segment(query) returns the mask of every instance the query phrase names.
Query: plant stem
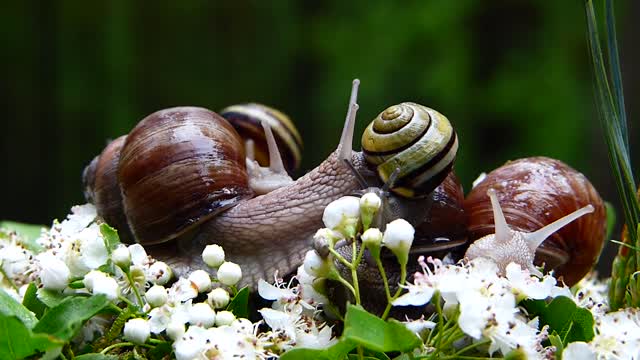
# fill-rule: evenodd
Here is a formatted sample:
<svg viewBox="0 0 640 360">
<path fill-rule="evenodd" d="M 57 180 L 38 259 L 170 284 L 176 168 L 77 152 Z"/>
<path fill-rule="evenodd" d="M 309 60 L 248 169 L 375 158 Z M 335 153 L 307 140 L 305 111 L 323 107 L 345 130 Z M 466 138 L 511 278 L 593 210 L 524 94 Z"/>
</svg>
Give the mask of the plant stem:
<svg viewBox="0 0 640 360">
<path fill-rule="evenodd" d="M 356 242 L 355 239 L 352 243 L 352 255 L 351 253 L 352 261 L 351 272 L 354 291 L 355 300 L 357 305 L 361 304 L 360 296 L 359 285 L 357 274 L 358 259 Z M 365 247 L 361 246 L 361 250 Z"/>
<path fill-rule="evenodd" d="M 383 282 L 387 299 L 389 305 L 392 301 L 391 295 L 386 274 L 386 272 L 384 269 L 381 259 L 378 256 L 375 260 L 380 274 L 383 280 Z"/>
<path fill-rule="evenodd" d="M 331 247 L 329 247 L 329 252 L 334 255 L 335 258 L 337 259 L 346 266 L 351 269 L 352 268 L 352 264 L 348 261 L 340 254 L 335 251 L 336 250 Z"/>
<path fill-rule="evenodd" d="M 401 271 L 400 282 L 398 288 L 396 292 L 392 298 L 388 303 L 382 316 L 380 317 L 385 321 L 390 311 L 392 306 L 392 302 L 396 300 L 398 298 L 402 291 L 402 289 L 401 285 L 405 285 L 404 284 L 406 280 L 406 264 L 404 265 L 401 264 Z"/>
<path fill-rule="evenodd" d="M 144 304 L 144 302 L 131 275 L 131 271 L 125 271 L 125 272 L 127 279 L 138 302 L 140 309 Z"/>
</svg>

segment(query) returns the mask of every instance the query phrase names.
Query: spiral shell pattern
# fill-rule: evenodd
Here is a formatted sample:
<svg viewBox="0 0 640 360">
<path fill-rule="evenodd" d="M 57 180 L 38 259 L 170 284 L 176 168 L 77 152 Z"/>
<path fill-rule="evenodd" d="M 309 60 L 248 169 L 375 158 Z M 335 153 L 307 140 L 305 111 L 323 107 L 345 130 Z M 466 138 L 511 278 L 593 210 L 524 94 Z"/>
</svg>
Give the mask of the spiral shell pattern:
<svg viewBox="0 0 640 360">
<path fill-rule="evenodd" d="M 244 140 L 253 139 L 255 146 L 255 158 L 261 166 L 269 166 L 269 158 L 268 149 L 264 132 L 260 121 L 265 120 L 269 124 L 273 132 L 286 169 L 290 173 L 299 168 L 301 160 L 302 146 L 302 138 L 289 117 L 283 113 L 277 110 L 261 104 L 253 103 L 246 103 L 227 107 L 220 111 L 220 115 L 229 121 Z"/>
<path fill-rule="evenodd" d="M 458 147 L 458 140 L 455 131 L 446 117 L 434 110 L 415 103 L 405 102 L 388 108 L 378 115 L 365 130 L 362 137 L 362 147 L 365 158 L 369 164 L 376 166 L 378 174 L 382 181 L 386 183 L 395 170 L 399 169 L 398 176 L 391 190 L 402 196 L 409 197 L 417 197 L 428 194 L 436 188 L 446 177 L 453 165 Z"/>
</svg>

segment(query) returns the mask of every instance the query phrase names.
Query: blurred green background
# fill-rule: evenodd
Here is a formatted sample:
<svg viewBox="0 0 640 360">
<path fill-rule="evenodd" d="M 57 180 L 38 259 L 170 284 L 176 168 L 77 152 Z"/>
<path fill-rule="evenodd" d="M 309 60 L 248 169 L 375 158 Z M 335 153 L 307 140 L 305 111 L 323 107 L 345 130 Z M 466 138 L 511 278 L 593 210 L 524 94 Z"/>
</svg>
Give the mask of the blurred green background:
<svg viewBox="0 0 640 360">
<path fill-rule="evenodd" d="M 297 122 L 305 142 L 303 170 L 311 169 L 335 148 L 346 112 L 351 79 L 361 78 L 357 134 L 385 107 L 403 101 L 415 101 L 437 109 L 451 119 L 461 139 L 456 171 L 467 190 L 479 172 L 491 170 L 509 159 L 540 154 L 560 159 L 585 173 L 608 200 L 617 200 L 595 114 L 582 1 L 406 1 L 399 3 L 371 1 L 160 1 L 152 2 L 113 0 L 87 3 L 71 1 L 17 1 L 4 3 L 0 15 L 0 33 L 4 74 L 0 83 L 3 117 L 0 218 L 46 224 L 67 214 L 69 207 L 83 202 L 80 180 L 82 169 L 103 147 L 107 141 L 129 131 L 135 123 L 155 110 L 178 105 L 196 105 L 218 110 L 233 103 L 258 101 L 284 110 Z M 637 2 L 620 3 L 618 25 L 629 115 L 633 119 L 640 74 L 631 68 L 640 58 L 634 37 L 640 34 L 636 20 L 640 7 Z"/>
</svg>

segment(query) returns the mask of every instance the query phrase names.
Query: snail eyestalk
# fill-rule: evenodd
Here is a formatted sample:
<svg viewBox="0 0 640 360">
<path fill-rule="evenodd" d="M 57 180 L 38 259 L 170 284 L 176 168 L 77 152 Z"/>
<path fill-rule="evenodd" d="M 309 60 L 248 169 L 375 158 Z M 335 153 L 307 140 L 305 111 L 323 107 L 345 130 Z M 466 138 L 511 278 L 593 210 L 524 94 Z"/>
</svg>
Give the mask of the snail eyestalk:
<svg viewBox="0 0 640 360">
<path fill-rule="evenodd" d="M 583 215 L 594 212 L 594 208 L 592 205 L 588 205 L 575 211 L 534 232 L 525 234 L 524 236 L 532 251 L 535 251 L 548 237 L 554 233 Z"/>
<path fill-rule="evenodd" d="M 509 241 L 511 229 L 509 227 L 507 223 L 501 208 L 499 202 L 497 195 L 494 189 L 492 188 L 487 191 L 487 195 L 489 196 L 491 201 L 494 218 L 495 228 L 495 239 L 499 242 L 505 242 Z"/>
<path fill-rule="evenodd" d="M 282 158 L 280 153 L 274 136 L 270 126 L 264 119 L 260 122 L 265 132 L 265 136 L 268 148 L 270 165 L 269 163 L 270 169 L 275 173 L 286 173 L 283 163 Z"/>
<path fill-rule="evenodd" d="M 353 150 L 352 147 L 356 113 L 359 107 L 357 103 L 357 98 L 359 83 L 360 83 L 359 79 L 354 79 L 353 82 L 347 115 L 338 148 L 339 152 L 339 159 L 345 159 L 351 162 L 351 154 Z"/>
</svg>

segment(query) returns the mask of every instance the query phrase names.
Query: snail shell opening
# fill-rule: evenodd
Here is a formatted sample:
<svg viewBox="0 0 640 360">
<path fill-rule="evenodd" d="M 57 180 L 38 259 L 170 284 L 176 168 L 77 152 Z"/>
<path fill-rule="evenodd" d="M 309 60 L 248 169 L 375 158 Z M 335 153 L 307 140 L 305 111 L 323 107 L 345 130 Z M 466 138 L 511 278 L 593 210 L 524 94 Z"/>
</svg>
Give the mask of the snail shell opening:
<svg viewBox="0 0 640 360">
<path fill-rule="evenodd" d="M 364 156 L 368 163 L 376 167 L 377 172 L 382 181 L 386 183 L 394 172 L 399 169 L 397 179 L 391 188 L 393 192 L 406 197 L 416 197 L 426 195 L 435 189 L 446 177 L 453 165 L 458 147 L 458 138 L 448 119 L 437 111 L 415 103 L 405 102 L 388 108 L 379 114 L 366 128 L 362 137 L 362 147 Z"/>
</svg>

